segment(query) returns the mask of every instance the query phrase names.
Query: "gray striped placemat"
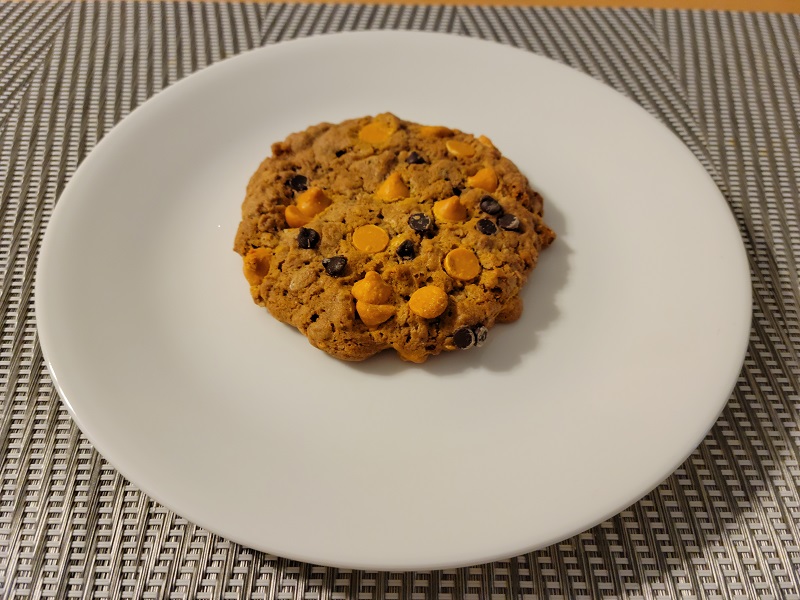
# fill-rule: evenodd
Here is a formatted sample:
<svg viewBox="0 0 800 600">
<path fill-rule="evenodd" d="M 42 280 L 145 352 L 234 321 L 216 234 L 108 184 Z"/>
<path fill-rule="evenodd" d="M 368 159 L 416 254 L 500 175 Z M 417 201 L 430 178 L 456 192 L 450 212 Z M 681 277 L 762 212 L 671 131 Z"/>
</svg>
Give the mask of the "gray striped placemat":
<svg viewBox="0 0 800 600">
<path fill-rule="evenodd" d="M 0 598 L 278 598 L 282 599 L 465 598 L 555 599 L 560 598 L 749 598 L 800 599 L 800 506 L 798 457 L 800 392 L 800 295 L 797 269 L 800 250 L 800 15 L 786 15 L 642 10 L 124 2 L 0 2 L 0 311 Z M 32 292 L 37 251 L 54 204 L 78 164 L 112 126 L 153 93 L 205 65 L 255 46 L 326 32 L 378 28 L 431 30 L 492 39 L 551 57 L 586 72 L 630 96 L 678 134 L 711 173 L 731 204 L 750 258 L 754 289 L 754 317 L 748 357 L 728 407 L 702 444 L 672 476 L 642 500 L 597 527 L 554 546 L 505 561 L 463 569 L 407 573 L 364 572 L 314 566 L 248 550 L 204 530 L 158 505 L 127 482 L 94 451 L 60 404 L 44 366 L 36 334 Z M 526 506 L 511 507 L 524 519 Z"/>
</svg>

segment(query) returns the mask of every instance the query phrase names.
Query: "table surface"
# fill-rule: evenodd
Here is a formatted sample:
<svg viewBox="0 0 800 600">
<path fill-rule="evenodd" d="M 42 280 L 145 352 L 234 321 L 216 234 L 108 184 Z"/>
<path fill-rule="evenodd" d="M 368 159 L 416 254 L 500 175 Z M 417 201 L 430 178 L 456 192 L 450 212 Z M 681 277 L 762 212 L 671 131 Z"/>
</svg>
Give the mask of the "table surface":
<svg viewBox="0 0 800 600">
<path fill-rule="evenodd" d="M 378 3 L 389 4 L 418 5 L 473 5 L 496 6 L 510 5 L 554 7 L 588 7 L 656 9 L 686 9 L 732 11 L 750 11 L 792 13 L 800 13 L 800 2 L 796 0 L 470 0 L 466 1 L 458 0 L 404 0 L 398 3 L 391 0 L 381 0 L 377 2 L 368 0 L 358 0 L 357 3 L 372 4 Z M 267 0 L 253 0 L 257 2 L 263 2 Z M 321 2 L 321 0 L 311 0 L 315 2 Z M 299 2 L 303 0 L 292 0 Z"/>
<path fill-rule="evenodd" d="M 0 2 L 0 312 L 0 598 L 412 598 L 416 599 L 485 598 L 748 598 L 800 599 L 800 469 L 798 463 L 800 392 L 800 290 L 797 267 L 800 250 L 800 16 L 794 14 L 597 8 L 357 5 L 167 2 Z M 127 482 L 89 445 L 60 403 L 42 360 L 33 308 L 33 279 L 39 246 L 54 205 L 76 167 L 113 125 L 154 93 L 199 68 L 250 48 L 306 35 L 370 28 L 429 30 L 489 39 L 550 57 L 585 72 L 632 98 L 678 135 L 710 173 L 729 203 L 750 259 L 753 286 L 753 320 L 748 353 L 736 387 L 719 420 L 690 458 L 646 497 L 600 525 L 551 547 L 486 565 L 430 572 L 390 573 L 347 570 L 305 564 L 247 549 L 209 532 L 162 507 Z"/>
<path fill-rule="evenodd" d="M 381 0 L 377 2 L 368 0 L 360 0 L 356 3 L 371 4 L 379 3 L 388 4 L 419 5 L 473 5 L 496 6 L 510 5 L 556 7 L 583 7 L 680 9 L 735 11 L 750 11 L 792 13 L 800 13 L 800 2 L 796 0 L 470 0 L 466 1 L 458 0 L 404 0 L 398 3 L 391 0 Z M 264 2 L 267 0 L 253 0 L 257 2 Z M 311 0 L 315 2 L 321 2 L 321 0 Z M 292 0 L 299 2 L 303 0 Z"/>
</svg>

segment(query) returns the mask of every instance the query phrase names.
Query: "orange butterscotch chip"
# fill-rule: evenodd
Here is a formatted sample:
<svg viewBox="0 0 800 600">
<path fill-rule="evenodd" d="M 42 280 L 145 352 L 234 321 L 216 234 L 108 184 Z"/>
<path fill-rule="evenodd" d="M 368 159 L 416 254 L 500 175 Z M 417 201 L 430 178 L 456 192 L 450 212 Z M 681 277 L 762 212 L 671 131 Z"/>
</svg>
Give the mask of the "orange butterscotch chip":
<svg viewBox="0 0 800 600">
<path fill-rule="evenodd" d="M 457 248 L 452 250 L 445 256 L 444 263 L 444 268 L 447 273 L 455 279 L 466 281 L 474 278 L 479 275 L 481 268 L 480 262 L 474 252 L 466 248 Z"/>
<path fill-rule="evenodd" d="M 479 142 L 485 146 L 490 148 L 494 148 L 494 144 L 492 142 L 488 137 L 484 135 L 481 135 L 477 138 Z"/>
<path fill-rule="evenodd" d="M 386 231 L 375 225 L 364 225 L 355 230 L 352 237 L 352 244 L 359 250 L 369 253 L 374 253 L 379 252 L 385 249 L 389 242 L 389 236 Z"/>
<path fill-rule="evenodd" d="M 439 316 L 446 310 L 448 303 L 448 295 L 442 288 L 432 285 L 428 285 L 417 290 L 412 294 L 408 302 L 409 309 L 417 315 L 427 319 L 432 319 Z"/>
<path fill-rule="evenodd" d="M 396 310 L 393 305 L 383 304 L 373 304 L 364 302 L 360 300 L 356 302 L 356 310 L 363 323 L 368 326 L 375 326 L 386 321 L 394 315 Z"/>
<path fill-rule="evenodd" d="M 382 304 L 388 301 L 392 293 L 392 289 L 390 285 L 386 284 L 378 273 L 374 271 L 368 271 L 365 275 L 365 277 L 354 284 L 351 293 L 357 300 L 369 304 Z"/>
<path fill-rule="evenodd" d="M 448 140 L 445 144 L 449 153 L 456 157 L 468 158 L 473 156 L 476 151 L 474 147 L 468 143 L 457 140 Z"/>
<path fill-rule="evenodd" d="M 295 203 L 299 211 L 307 217 L 312 218 L 321 212 L 331 204 L 331 200 L 326 195 L 320 187 L 311 187 L 297 196 Z"/>
<path fill-rule="evenodd" d="M 272 253 L 271 249 L 267 248 L 256 248 L 249 251 L 243 258 L 243 272 L 247 280 L 251 286 L 255 286 L 260 285 L 263 279 L 269 272 Z"/>
<path fill-rule="evenodd" d="M 467 218 L 467 212 L 466 208 L 461 202 L 459 196 L 451 196 L 450 198 L 438 201 L 434 203 L 433 210 L 434 215 L 437 219 L 447 221 L 465 221 Z"/>
<path fill-rule="evenodd" d="M 386 143 L 398 128 L 398 124 L 396 120 L 387 118 L 383 118 L 379 116 L 370 123 L 361 128 L 358 135 L 359 139 L 364 142 L 374 145 L 380 145 Z"/>
<path fill-rule="evenodd" d="M 474 175 L 467 178 L 467 184 L 471 187 L 481 189 L 490 193 L 494 192 L 498 186 L 498 178 L 495 170 L 491 167 L 486 167 L 481 169 Z"/>
<path fill-rule="evenodd" d="M 394 172 L 388 176 L 386 180 L 380 185 L 376 191 L 375 196 L 379 199 L 389 202 L 409 197 L 409 189 L 398 173 Z"/>
<path fill-rule="evenodd" d="M 290 228 L 304 227 L 312 218 L 305 215 L 294 205 L 288 205 L 285 210 L 285 218 Z"/>
<path fill-rule="evenodd" d="M 420 133 L 422 136 L 429 137 L 440 138 L 449 136 L 453 134 L 452 130 L 442 126 L 420 126 Z"/>
</svg>

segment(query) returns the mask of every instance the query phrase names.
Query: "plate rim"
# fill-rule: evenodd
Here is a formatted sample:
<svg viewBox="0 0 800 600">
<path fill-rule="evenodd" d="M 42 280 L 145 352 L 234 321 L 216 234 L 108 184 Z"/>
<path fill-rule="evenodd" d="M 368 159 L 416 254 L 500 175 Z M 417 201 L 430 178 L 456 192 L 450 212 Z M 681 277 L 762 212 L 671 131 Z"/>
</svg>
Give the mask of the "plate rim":
<svg viewBox="0 0 800 600">
<path fill-rule="evenodd" d="M 172 97 L 187 86 L 216 69 L 221 69 L 231 62 L 246 56 L 260 55 L 275 48 L 295 45 L 328 43 L 333 38 L 368 38 L 383 39 L 387 38 L 436 37 L 448 43 L 455 39 L 471 44 L 485 44 L 517 52 L 556 65 L 574 75 L 581 76 L 600 88 L 613 92 L 621 100 L 627 102 L 629 108 L 643 112 L 648 118 L 679 141 L 710 179 L 710 175 L 681 139 L 663 123 L 630 98 L 586 73 L 533 52 L 489 40 L 483 40 L 451 33 L 388 30 L 372 31 L 336 32 L 297 38 L 248 50 L 217 62 L 192 73 L 154 94 L 117 123 L 97 144 L 88 154 L 75 171 L 59 197 L 48 223 L 37 257 L 34 294 L 34 308 L 37 319 L 37 333 L 46 366 L 61 401 L 65 406 L 76 425 L 103 457 L 130 482 L 144 493 L 178 514 L 189 514 L 184 508 L 177 509 L 163 499 L 158 492 L 136 478 L 132 478 L 117 466 L 117 462 L 106 458 L 108 453 L 107 444 L 98 440 L 93 432 L 86 429 L 82 419 L 63 390 L 51 355 L 52 345 L 50 338 L 52 331 L 47 329 L 48 318 L 44 300 L 48 287 L 47 278 L 42 276 L 49 258 L 48 234 L 53 223 L 58 224 L 69 205 L 62 202 L 66 198 L 70 202 L 73 181 L 90 171 L 94 159 L 102 149 L 110 145 L 131 126 L 131 115 L 142 115 L 151 110 L 156 110 L 153 100 L 168 94 Z M 584 523 L 576 524 L 575 528 L 544 543 L 537 543 L 530 547 L 479 559 L 483 562 L 497 560 L 541 548 L 567 538 L 607 519 L 648 494 L 691 455 L 707 434 L 707 430 L 666 474 L 655 477 L 656 483 L 618 509 L 612 511 L 588 525 Z M 430 563 L 396 567 L 400 570 L 435 569 L 462 566 L 477 563 L 460 561 L 455 563 L 445 561 L 437 564 Z M 252 541 L 236 539 L 217 524 L 206 523 L 194 516 L 189 519 L 212 532 L 219 532 L 227 538 L 244 545 L 251 545 Z M 326 560 L 323 564 L 346 568 L 396 570 L 391 566 L 380 564 L 357 565 Z M 747 330 L 743 337 L 740 366 L 745 359 L 748 348 L 752 316 L 752 309 L 749 314 Z M 279 555 L 307 562 L 317 562 L 319 557 L 287 555 L 278 551 Z M 730 391 L 724 402 L 720 403 L 715 419 L 709 424 L 710 428 L 724 409 L 730 396 Z M 740 252 L 750 280 L 747 256 L 743 243 Z M 752 289 L 748 287 L 748 305 L 752 305 Z M 730 208 L 721 192 L 717 189 L 720 199 Z M 736 387 L 735 377 L 730 386 L 731 391 Z M 731 221 L 736 225 L 731 212 Z"/>
</svg>

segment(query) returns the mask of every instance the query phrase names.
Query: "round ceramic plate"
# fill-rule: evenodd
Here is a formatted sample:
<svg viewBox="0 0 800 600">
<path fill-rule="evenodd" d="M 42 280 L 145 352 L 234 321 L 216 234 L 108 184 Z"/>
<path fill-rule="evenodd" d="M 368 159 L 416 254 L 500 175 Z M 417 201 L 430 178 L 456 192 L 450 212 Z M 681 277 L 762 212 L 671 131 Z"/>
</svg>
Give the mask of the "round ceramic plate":
<svg viewBox="0 0 800 600">
<path fill-rule="evenodd" d="M 678 139 L 635 104 L 587 76 L 532 54 L 487 42 L 435 34 L 378 32 L 313 37 L 252 51 L 194 74 L 144 103 L 104 138 L 77 171 L 58 202 L 43 244 L 37 277 L 36 306 L 41 343 L 57 388 L 79 427 L 108 460 L 143 491 L 183 516 L 232 540 L 286 557 L 327 565 L 382 569 L 429 568 L 473 564 L 511 556 L 561 540 L 613 515 L 655 487 L 689 455 L 715 421 L 737 379 L 749 332 L 750 284 L 745 252 L 729 209 L 708 175 Z M 495 328 L 482 349 L 441 355 L 420 366 L 402 362 L 391 352 L 359 364 L 342 363 L 309 346 L 305 338 L 253 304 L 232 245 L 247 180 L 275 141 L 310 125 L 387 111 L 409 120 L 488 135 L 546 197 L 545 219 L 559 234 L 524 290 L 525 312 L 520 322 Z M 514 81 L 513 86 L 485 86 L 490 81 Z"/>
</svg>

